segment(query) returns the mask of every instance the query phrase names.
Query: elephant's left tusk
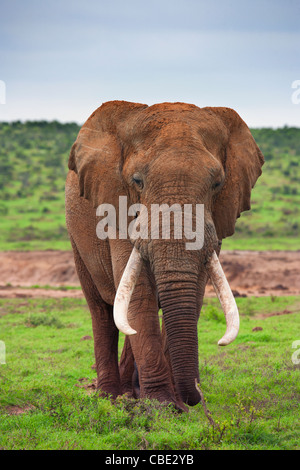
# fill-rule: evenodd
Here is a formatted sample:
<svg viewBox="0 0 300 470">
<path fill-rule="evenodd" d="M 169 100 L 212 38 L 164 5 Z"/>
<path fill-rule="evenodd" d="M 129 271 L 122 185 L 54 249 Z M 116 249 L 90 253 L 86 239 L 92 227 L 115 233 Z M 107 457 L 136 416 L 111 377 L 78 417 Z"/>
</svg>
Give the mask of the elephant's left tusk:
<svg viewBox="0 0 300 470">
<path fill-rule="evenodd" d="M 142 267 L 142 262 L 140 254 L 136 248 L 134 247 L 128 261 L 120 281 L 117 291 L 114 303 L 113 316 L 114 314 L 114 321 L 118 329 L 126 335 L 133 335 L 137 333 L 133 328 L 131 328 L 128 322 L 128 309 L 131 297 L 139 275 Z"/>
<path fill-rule="evenodd" d="M 208 273 L 220 302 L 226 318 L 226 334 L 217 342 L 221 346 L 229 345 L 237 336 L 239 329 L 239 314 L 236 302 L 224 273 L 216 252 L 214 252 L 207 266 Z"/>
</svg>

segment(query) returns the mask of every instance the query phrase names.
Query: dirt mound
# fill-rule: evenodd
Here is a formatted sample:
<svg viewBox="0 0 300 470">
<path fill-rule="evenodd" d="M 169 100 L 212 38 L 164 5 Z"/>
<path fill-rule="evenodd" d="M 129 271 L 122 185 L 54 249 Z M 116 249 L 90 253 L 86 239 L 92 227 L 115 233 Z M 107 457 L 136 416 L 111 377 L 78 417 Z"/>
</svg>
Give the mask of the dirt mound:
<svg viewBox="0 0 300 470">
<path fill-rule="evenodd" d="M 82 290 L 61 290 L 66 286 L 80 286 L 75 269 L 72 251 L 52 251 L 43 251 L 21 252 L 14 251 L 6 252 L 0 252 L 0 297 L 33 297 L 38 296 L 53 297 L 82 297 Z M 285 251 L 222 251 L 220 257 L 223 268 L 235 296 L 261 295 L 300 295 L 300 251 L 295 252 Z M 212 286 L 207 285 L 206 295 L 214 295 Z M 47 285 L 47 289 L 41 289 Z M 35 288 L 31 286 L 40 286 Z"/>
<path fill-rule="evenodd" d="M 231 288 L 236 296 L 255 295 L 300 295 L 300 251 L 293 252 L 289 251 L 223 251 L 220 256 L 221 263 Z M 211 292 L 213 287 L 207 286 L 207 292 Z"/>
<path fill-rule="evenodd" d="M 5 285 L 10 284 L 14 286 L 31 286 L 36 285 L 43 286 L 47 285 L 56 286 L 65 286 L 63 285 L 75 286 L 79 285 L 79 283 L 74 264 L 73 255 L 71 251 L 55 251 L 49 250 L 47 251 L 27 251 L 29 252 L 14 251 L 0 252 L 0 285 Z"/>
</svg>

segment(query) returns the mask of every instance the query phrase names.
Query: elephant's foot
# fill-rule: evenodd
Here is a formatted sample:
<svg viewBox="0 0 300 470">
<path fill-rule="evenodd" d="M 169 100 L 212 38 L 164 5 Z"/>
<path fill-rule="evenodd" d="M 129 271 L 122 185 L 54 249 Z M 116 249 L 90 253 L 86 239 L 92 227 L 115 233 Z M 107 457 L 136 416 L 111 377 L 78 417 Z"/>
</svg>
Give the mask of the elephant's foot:
<svg viewBox="0 0 300 470">
<path fill-rule="evenodd" d="M 147 398 L 154 399 L 166 405 L 172 405 L 180 412 L 187 412 L 188 408 L 179 397 L 175 394 L 174 387 L 171 377 L 170 368 L 165 364 L 160 373 L 158 373 L 153 367 L 149 373 L 146 367 L 141 366 L 142 380 L 140 378 L 137 365 L 135 361 L 128 336 L 126 336 L 125 342 L 119 366 L 121 386 L 122 394 L 126 394 L 130 398 L 140 399 Z M 156 376 L 156 378 L 153 385 L 153 377 Z M 156 365 L 158 361 L 154 361 Z"/>
<path fill-rule="evenodd" d="M 180 413 L 185 412 L 189 412 L 189 409 L 182 401 L 174 399 L 163 399 L 161 395 L 160 396 L 152 395 L 148 395 L 141 397 L 136 397 L 136 396 L 132 391 L 130 392 L 123 392 L 122 395 L 124 398 L 125 396 L 129 399 L 132 400 L 132 399 L 137 401 L 144 399 L 142 398 L 146 398 L 158 401 L 163 405 L 167 407 L 171 405 L 171 406 L 175 407 L 173 408 Z"/>
<path fill-rule="evenodd" d="M 180 412 L 188 412 L 188 408 L 179 397 L 173 395 L 172 391 L 171 391 L 166 387 L 160 388 L 159 390 L 155 390 L 141 391 L 139 380 L 138 370 L 135 363 L 134 369 L 131 380 L 122 383 L 122 394 L 127 396 L 129 398 L 140 399 L 147 398 L 159 401 L 161 403 L 167 406 L 172 404 L 176 410 Z"/>
<path fill-rule="evenodd" d="M 122 394 L 121 393 L 121 390 L 119 384 L 113 383 L 108 383 L 106 382 L 104 383 L 98 380 L 97 383 L 97 390 L 99 397 L 116 399 L 118 395 Z"/>
<path fill-rule="evenodd" d="M 159 395 L 155 394 L 147 395 L 146 394 L 147 398 L 153 399 L 159 401 L 162 405 L 169 406 L 171 406 L 170 405 L 174 407 L 176 411 L 180 412 L 188 412 L 189 408 L 180 400 L 178 400 L 168 393 L 164 396 L 164 394 L 160 393 Z"/>
<path fill-rule="evenodd" d="M 176 403 L 174 405 L 175 409 L 179 412 L 181 413 L 184 412 L 189 412 L 189 410 L 188 406 L 186 406 L 181 400 L 180 402 L 176 401 Z"/>
<path fill-rule="evenodd" d="M 188 408 L 183 402 L 180 398 L 176 397 L 172 390 L 167 387 L 161 387 L 155 390 L 146 390 L 141 386 L 140 397 L 141 399 L 146 398 L 152 399 L 157 401 L 166 406 L 170 405 L 174 406 L 175 409 L 180 412 L 187 412 Z"/>
</svg>

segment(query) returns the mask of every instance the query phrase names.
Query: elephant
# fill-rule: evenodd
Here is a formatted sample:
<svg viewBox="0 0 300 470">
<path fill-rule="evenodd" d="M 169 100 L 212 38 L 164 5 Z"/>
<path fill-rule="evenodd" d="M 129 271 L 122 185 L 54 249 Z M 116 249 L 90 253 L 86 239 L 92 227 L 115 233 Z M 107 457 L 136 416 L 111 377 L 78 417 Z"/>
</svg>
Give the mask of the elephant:
<svg viewBox="0 0 300 470">
<path fill-rule="evenodd" d="M 116 397 L 123 394 L 136 398 L 148 398 L 174 405 L 176 409 L 185 411 L 200 402 L 197 324 L 202 306 L 207 282 L 211 280 L 221 303 L 226 319 L 226 332 L 218 345 L 227 345 L 236 338 L 239 326 L 239 316 L 235 301 L 219 261 L 222 240 L 234 233 L 236 220 L 242 212 L 250 209 L 250 195 L 257 178 L 261 175 L 264 158 L 245 122 L 234 109 L 223 107 L 204 107 L 183 103 L 163 103 L 151 105 L 121 101 L 111 101 L 103 104 L 93 112 L 81 128 L 70 152 L 65 194 L 66 200 L 66 224 L 73 251 L 76 270 L 91 314 L 97 377 L 97 389 L 100 396 Z M 197 223 L 195 209 L 197 205 L 203 207 L 203 242 L 201 247 L 187 250 L 187 237 L 175 238 L 173 225 L 169 238 L 154 237 L 148 232 L 148 238 L 125 236 L 120 227 L 120 197 L 126 197 L 127 206 L 137 204 L 150 210 L 153 205 L 182 206 L 189 204 L 192 208 L 192 224 Z M 116 209 L 115 236 L 110 236 L 111 223 L 107 223 L 107 237 L 97 237 L 97 225 L 101 219 L 97 211 L 103 204 Z M 124 346 L 119 361 L 118 350 L 119 330 L 125 334 Z M 131 214 L 126 223 L 138 222 L 138 215 Z"/>
</svg>

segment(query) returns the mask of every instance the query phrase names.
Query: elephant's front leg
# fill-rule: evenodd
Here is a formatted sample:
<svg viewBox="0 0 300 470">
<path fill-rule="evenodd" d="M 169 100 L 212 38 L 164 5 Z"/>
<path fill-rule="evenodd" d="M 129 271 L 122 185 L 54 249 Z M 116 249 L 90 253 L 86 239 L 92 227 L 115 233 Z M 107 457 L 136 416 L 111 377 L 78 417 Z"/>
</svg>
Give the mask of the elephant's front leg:
<svg viewBox="0 0 300 470">
<path fill-rule="evenodd" d="M 76 246 L 71 238 L 73 249 L 76 268 L 81 285 L 91 313 L 94 342 L 94 347 L 97 375 L 97 388 L 102 395 L 116 397 L 121 393 L 119 372 L 118 365 L 118 342 L 119 332 L 114 323 L 113 316 L 112 306 L 107 304 L 102 298 L 97 288 L 94 283 L 90 274 L 78 251 Z"/>
<path fill-rule="evenodd" d="M 112 396 L 112 398 L 116 398 L 121 392 L 118 364 L 118 341 L 119 333 L 113 321 L 112 307 L 104 303 L 99 297 L 98 300 L 97 305 L 93 304 L 90 308 L 92 316 L 92 322 L 94 341 L 94 347 L 97 375 L 97 388 L 103 396 Z"/>
<path fill-rule="evenodd" d="M 137 334 L 127 337 L 125 343 L 125 348 L 122 355 L 120 367 L 121 375 L 121 383 L 128 383 L 128 377 L 131 372 L 134 372 L 133 363 L 133 358 L 137 366 L 140 390 L 140 398 L 148 397 L 164 402 L 173 403 L 179 408 L 184 408 L 183 403 L 179 403 L 176 399 L 172 381 L 170 368 L 163 352 L 163 347 L 158 314 L 158 306 L 155 286 L 150 282 L 146 267 L 144 265 L 131 298 L 128 314 L 128 318 L 130 326 L 137 331 Z M 118 286 L 123 271 L 127 263 L 132 248 L 128 241 L 110 241 L 114 275 L 116 287 Z M 129 348 L 128 339 L 129 339 L 131 348 Z M 130 357 L 132 351 L 132 357 Z"/>
</svg>

